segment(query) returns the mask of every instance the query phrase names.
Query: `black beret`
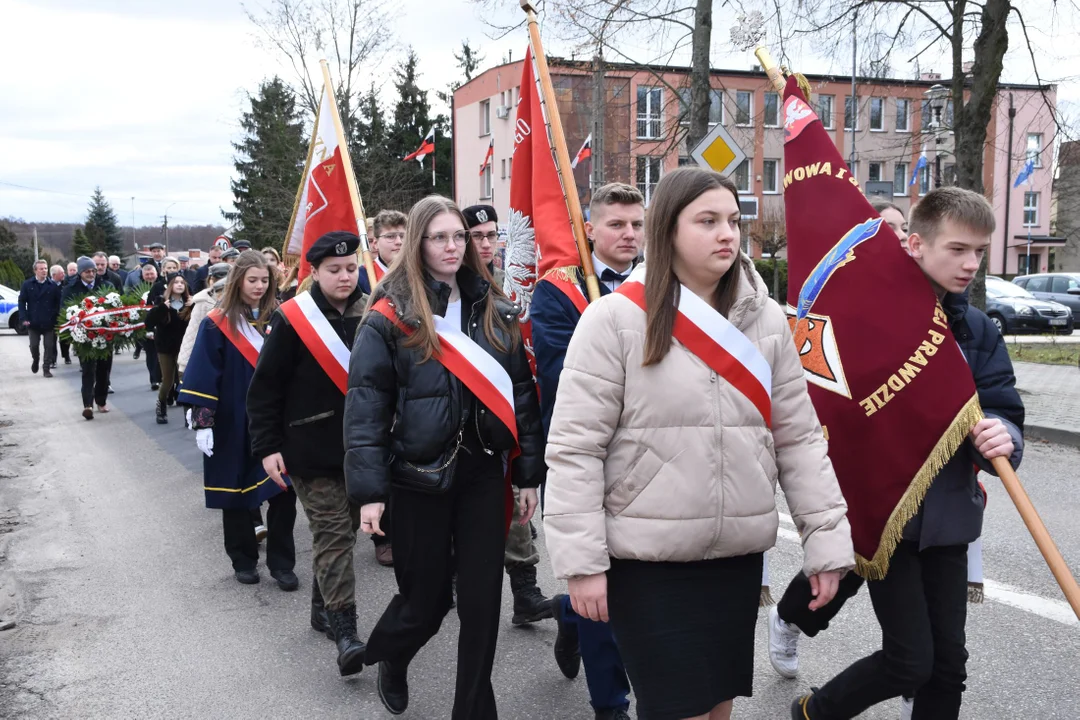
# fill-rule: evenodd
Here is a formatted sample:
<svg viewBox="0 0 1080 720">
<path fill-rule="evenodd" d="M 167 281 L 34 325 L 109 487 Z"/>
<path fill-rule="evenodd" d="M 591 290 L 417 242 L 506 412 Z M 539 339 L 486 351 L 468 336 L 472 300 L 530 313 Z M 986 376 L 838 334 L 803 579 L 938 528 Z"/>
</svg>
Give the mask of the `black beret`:
<svg viewBox="0 0 1080 720">
<path fill-rule="evenodd" d="M 308 263 L 315 264 L 328 257 L 346 257 L 355 255 L 360 243 L 360 239 L 356 234 L 345 231 L 332 231 L 318 238 L 308 250 L 305 257 Z"/>
<path fill-rule="evenodd" d="M 498 222 L 498 218 L 494 207 L 487 205 L 476 205 L 465 208 L 462 212 L 465 218 L 467 226 L 470 229 L 487 222 Z"/>
<path fill-rule="evenodd" d="M 251 249 L 251 243 L 245 240 L 239 240 L 234 243 L 233 246 L 234 247 L 241 250 L 247 249 Z"/>
</svg>

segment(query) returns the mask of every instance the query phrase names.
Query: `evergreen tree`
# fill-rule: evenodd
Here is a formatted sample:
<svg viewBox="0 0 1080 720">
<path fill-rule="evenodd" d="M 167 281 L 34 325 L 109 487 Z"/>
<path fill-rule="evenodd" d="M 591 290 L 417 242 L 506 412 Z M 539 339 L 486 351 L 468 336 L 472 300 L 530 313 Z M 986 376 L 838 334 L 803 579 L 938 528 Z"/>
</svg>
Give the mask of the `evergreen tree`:
<svg viewBox="0 0 1080 720">
<path fill-rule="evenodd" d="M 103 250 L 109 254 L 121 255 L 123 250 L 123 236 L 114 211 L 99 186 L 95 188 L 88 210 L 88 215 L 85 225 L 85 233 L 94 250 Z"/>
<path fill-rule="evenodd" d="M 72 251 L 73 259 L 77 259 L 82 256 L 91 257 L 96 250 L 94 246 L 91 242 L 83 228 L 77 228 L 74 232 L 72 244 Z"/>
<path fill-rule="evenodd" d="M 32 249 L 19 245 L 16 234 L 6 225 L 0 223 L 0 262 L 9 261 L 27 277 L 32 276 L 32 266 L 34 261 Z"/>
<path fill-rule="evenodd" d="M 235 164 L 237 178 L 231 181 L 235 212 L 222 212 L 225 219 L 240 225 L 233 236 L 234 240 L 247 240 L 256 248 L 267 246 L 279 247 L 285 239 L 294 206 L 306 156 L 307 146 L 301 115 L 297 108 L 295 94 L 277 76 L 260 85 L 258 96 L 250 98 L 251 109 L 240 118 L 245 137 L 233 146 L 236 151 Z"/>
<path fill-rule="evenodd" d="M 450 179 L 452 174 L 450 124 L 449 119 L 441 115 L 432 120 L 426 91 L 421 90 L 419 86 L 418 58 L 412 48 L 395 72 L 398 97 L 394 111 L 394 119 L 388 135 L 387 146 L 391 155 L 399 160 L 417 149 L 429 130 L 435 126 L 435 157 L 427 156 L 422 167 L 417 163 L 406 163 L 405 173 L 407 180 L 402 192 L 411 192 L 413 199 L 431 191 L 450 195 Z M 437 174 L 435 189 L 431 183 L 431 162 L 435 162 Z"/>
</svg>

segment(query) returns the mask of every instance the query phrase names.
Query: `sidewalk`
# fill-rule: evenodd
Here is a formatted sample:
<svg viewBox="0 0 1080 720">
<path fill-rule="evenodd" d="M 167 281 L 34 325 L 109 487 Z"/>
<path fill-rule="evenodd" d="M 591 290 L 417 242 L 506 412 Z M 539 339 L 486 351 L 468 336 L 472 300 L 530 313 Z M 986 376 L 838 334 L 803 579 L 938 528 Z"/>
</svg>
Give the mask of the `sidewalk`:
<svg viewBox="0 0 1080 720">
<path fill-rule="evenodd" d="M 1074 366 L 1013 362 L 1017 381 L 1016 385 L 1026 408 L 1025 435 L 1030 438 L 1080 447 L 1080 369 Z"/>
</svg>

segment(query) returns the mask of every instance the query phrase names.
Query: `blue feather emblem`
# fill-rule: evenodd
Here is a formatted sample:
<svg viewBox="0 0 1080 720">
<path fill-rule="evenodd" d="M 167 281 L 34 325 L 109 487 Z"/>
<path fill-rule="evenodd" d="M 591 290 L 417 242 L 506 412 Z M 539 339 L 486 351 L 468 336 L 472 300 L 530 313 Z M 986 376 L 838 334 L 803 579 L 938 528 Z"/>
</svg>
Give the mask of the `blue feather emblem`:
<svg viewBox="0 0 1080 720">
<path fill-rule="evenodd" d="M 847 232 L 841 239 L 822 259 L 808 276 L 800 290 L 796 315 L 798 320 L 805 319 L 828 281 L 837 270 L 855 259 L 854 249 L 877 234 L 883 220 L 876 218 L 859 224 Z"/>
</svg>

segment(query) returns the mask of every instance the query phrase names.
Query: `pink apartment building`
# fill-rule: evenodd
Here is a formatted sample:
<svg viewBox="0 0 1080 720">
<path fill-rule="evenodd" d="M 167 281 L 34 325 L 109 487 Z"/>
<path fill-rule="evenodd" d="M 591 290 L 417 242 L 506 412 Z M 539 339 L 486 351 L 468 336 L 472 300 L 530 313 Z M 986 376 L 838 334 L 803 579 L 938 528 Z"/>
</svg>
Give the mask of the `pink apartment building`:
<svg viewBox="0 0 1080 720">
<path fill-rule="evenodd" d="M 854 137 L 854 172 L 864 190 L 894 202 L 906 211 L 938 182 L 949 184 L 954 174 L 948 80 L 929 73 L 919 80 L 857 78 L 854 117 L 852 111 L 850 77 L 809 75 L 815 108 L 845 159 L 850 158 Z M 1030 233 L 1032 272 L 1051 270 L 1054 248 L 1061 244 L 1050 232 L 1055 86 L 1001 85 L 990 124 L 984 166 L 984 186 L 999 218 L 990 259 L 990 273 L 1013 275 L 1024 272 Z M 604 78 L 603 180 L 634 183 L 648 199 L 664 172 L 691 162 L 685 140 L 689 77 L 687 67 L 641 67 L 608 63 Z M 490 203 L 503 218 L 508 207 L 516 103 L 520 97 L 521 60 L 490 68 L 454 93 L 454 144 L 456 200 L 461 204 Z M 745 218 L 768 227 L 782 227 L 784 174 L 781 103 L 760 70 L 713 70 L 710 123 L 722 122 L 749 158 L 732 176 L 740 190 Z M 550 57 L 549 64 L 571 157 L 593 129 L 593 64 Z M 590 161 L 575 171 L 580 196 L 587 202 L 593 177 Z M 1012 190 L 1012 181 L 1031 157 L 1036 163 L 1030 182 Z M 495 159 L 483 173 L 481 165 L 492 141 Z M 1011 163 L 1008 151 L 1010 96 L 1013 105 Z M 746 232 L 748 252 L 762 254 Z M 921 171 L 915 172 L 924 150 L 928 161 Z"/>
</svg>

